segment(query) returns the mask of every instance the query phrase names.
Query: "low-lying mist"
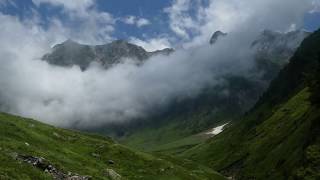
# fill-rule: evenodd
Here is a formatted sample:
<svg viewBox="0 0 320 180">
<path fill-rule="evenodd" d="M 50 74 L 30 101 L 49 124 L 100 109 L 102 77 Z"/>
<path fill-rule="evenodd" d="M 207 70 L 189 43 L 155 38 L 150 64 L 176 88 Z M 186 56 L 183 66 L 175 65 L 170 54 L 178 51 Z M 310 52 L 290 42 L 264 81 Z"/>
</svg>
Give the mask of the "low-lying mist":
<svg viewBox="0 0 320 180">
<path fill-rule="evenodd" d="M 0 64 L 0 106 L 2 111 L 38 119 L 48 123 L 64 127 L 95 127 L 112 122 L 123 122 L 146 117 L 152 113 L 166 107 L 173 99 L 197 96 L 204 87 L 225 83 L 222 77 L 226 74 L 239 75 L 258 79 L 259 74 L 253 74 L 249 73 L 253 65 L 253 53 L 250 46 L 254 39 L 265 28 L 284 31 L 293 24 L 299 27 L 302 22 L 304 13 L 310 8 L 311 0 L 306 3 L 299 0 L 288 0 L 281 2 L 275 1 L 263 1 L 259 4 L 251 0 L 253 10 L 246 8 L 238 11 L 246 18 L 241 19 L 241 24 L 234 22 L 237 26 L 227 30 L 232 32 L 212 46 L 208 44 L 191 46 L 185 49 L 178 49 L 169 56 L 153 56 L 143 64 L 139 66 L 127 59 L 107 70 L 103 68 L 98 64 L 93 64 L 85 71 L 81 71 L 79 67 L 61 67 L 50 65 L 46 62 L 41 60 L 42 55 L 49 51 L 52 44 L 65 36 L 54 31 L 57 27 L 44 30 L 36 24 L 25 22 L 11 16 L 0 14 Z M 226 1 L 235 6 L 243 6 L 243 4 L 231 0 Z M 265 5 L 269 7 L 277 7 L 277 9 L 264 9 Z M 212 33 L 216 30 L 225 30 L 223 29 L 212 29 Z"/>
</svg>

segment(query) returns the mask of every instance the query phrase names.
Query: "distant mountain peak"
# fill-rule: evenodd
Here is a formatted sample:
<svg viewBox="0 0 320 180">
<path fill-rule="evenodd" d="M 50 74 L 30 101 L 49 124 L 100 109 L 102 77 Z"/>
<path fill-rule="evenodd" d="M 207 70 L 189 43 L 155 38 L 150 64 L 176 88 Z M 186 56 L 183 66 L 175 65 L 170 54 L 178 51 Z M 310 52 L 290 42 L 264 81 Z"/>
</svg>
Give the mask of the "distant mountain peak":
<svg viewBox="0 0 320 180">
<path fill-rule="evenodd" d="M 301 36 L 302 40 L 303 39 L 308 35 L 311 33 L 303 30 L 296 30 L 287 32 L 283 32 L 273 31 L 268 29 L 264 29 L 266 30 L 263 30 L 257 40 L 257 41 L 266 40 L 270 41 L 273 40 L 277 40 L 281 38 L 284 40 L 289 40 L 289 38 L 293 38 L 295 39 L 300 36 Z"/>
<path fill-rule="evenodd" d="M 215 32 L 214 32 L 210 39 L 210 41 L 209 41 L 211 45 L 216 43 L 219 38 L 222 37 L 226 36 L 228 34 L 223 32 L 219 30 Z"/>
<path fill-rule="evenodd" d="M 112 40 L 111 44 L 127 44 L 129 43 L 125 40 L 121 39 L 113 41 Z"/>
<path fill-rule="evenodd" d="M 134 51 L 134 50 L 139 51 L 143 52 L 142 51 L 148 52 L 140 46 L 127 42 L 129 41 L 123 40 L 119 39 L 121 40 L 116 40 L 111 42 L 111 43 L 103 45 L 104 46 L 109 46 L 113 48 L 118 48 L 116 49 L 121 48 L 130 50 L 128 49 L 130 49 Z"/>
<path fill-rule="evenodd" d="M 77 42 L 71 39 L 68 39 L 61 44 L 79 44 Z"/>
<path fill-rule="evenodd" d="M 297 30 L 288 32 L 282 32 L 274 31 L 266 29 L 262 31 L 255 41 L 252 42 L 251 46 L 255 52 L 255 61 L 259 70 L 263 69 L 267 70 L 264 75 L 266 79 L 273 79 L 277 74 L 283 66 L 287 64 L 294 53 L 301 43 L 310 33 L 301 30 Z"/>
<path fill-rule="evenodd" d="M 55 45 L 57 46 L 62 45 L 62 46 L 71 47 L 86 46 L 84 45 L 83 45 L 71 39 L 68 39 L 66 40 L 60 44 Z"/>
<path fill-rule="evenodd" d="M 56 50 L 60 48 L 75 48 L 79 46 L 80 46 L 82 45 L 77 42 L 71 39 L 68 39 L 66 40 L 61 43 L 57 44 L 53 46 L 53 49 Z"/>
<path fill-rule="evenodd" d="M 150 52 L 147 53 L 151 56 L 163 55 L 167 56 L 174 52 L 174 49 L 172 48 L 165 48 L 163 49 Z"/>
<path fill-rule="evenodd" d="M 55 45 L 52 52 L 44 55 L 42 59 L 54 65 L 63 66 L 69 66 L 78 65 L 82 70 L 86 70 L 92 62 L 96 62 L 102 65 L 103 67 L 108 68 L 115 64 L 121 63 L 124 58 L 129 58 L 133 60 L 139 65 L 152 56 L 161 54 L 162 55 L 168 55 L 175 50 L 168 48 L 162 50 L 158 50 L 153 52 L 149 52 L 140 46 L 135 45 L 128 42 L 124 40 L 116 40 L 110 43 L 101 45 L 84 45 L 69 39 L 59 44 Z"/>
<path fill-rule="evenodd" d="M 301 30 L 297 30 L 288 32 L 279 32 L 266 29 L 267 30 L 263 30 L 256 40 L 252 43 L 252 47 L 256 47 L 258 51 L 264 51 L 272 49 L 279 50 L 288 49 L 286 50 L 294 51 L 300 44 L 302 40 L 310 34 L 310 33 Z"/>
</svg>

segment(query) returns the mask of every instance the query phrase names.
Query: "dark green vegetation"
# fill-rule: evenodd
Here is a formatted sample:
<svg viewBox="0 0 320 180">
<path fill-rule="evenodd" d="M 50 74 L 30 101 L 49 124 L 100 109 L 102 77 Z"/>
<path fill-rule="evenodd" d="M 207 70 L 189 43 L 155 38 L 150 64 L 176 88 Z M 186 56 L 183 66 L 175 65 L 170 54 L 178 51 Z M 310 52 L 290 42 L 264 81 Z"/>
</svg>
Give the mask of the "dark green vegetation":
<svg viewBox="0 0 320 180">
<path fill-rule="evenodd" d="M 51 175 L 27 163 L 19 161 L 15 159 L 16 155 L 43 157 L 61 171 L 76 173 L 82 175 L 88 175 L 95 179 L 108 179 L 106 173 L 107 169 L 112 169 L 117 173 L 122 176 L 122 179 L 161 179 L 165 180 L 174 179 L 179 179 L 183 180 L 188 179 L 192 180 L 197 179 L 224 179 L 224 178 L 208 168 L 195 164 L 189 161 L 184 161 L 161 155 L 156 156 L 132 150 L 125 147 L 114 142 L 110 139 L 95 135 L 81 133 L 79 132 L 61 129 L 46 125 L 33 120 L 18 117 L 1 113 L 0 116 L 0 179 L 52 179 Z M 109 164 L 110 159 L 115 164 Z"/>
<path fill-rule="evenodd" d="M 320 113 L 319 94 L 320 90 L 319 86 L 320 82 L 320 30 L 309 36 L 305 40 L 292 58 L 289 64 L 281 71 L 279 75 L 271 84 L 267 91 L 258 102 L 254 108 L 245 115 L 242 119 L 235 123 L 229 128 L 214 138 L 183 153 L 183 156 L 203 163 L 229 176 L 234 176 L 238 179 L 320 179 Z"/>
<path fill-rule="evenodd" d="M 188 135 L 191 133 L 186 130 L 179 129 L 179 123 L 172 123 L 162 127 L 155 129 L 150 129 L 146 128 L 141 131 L 135 133 L 129 137 L 124 138 L 120 142 L 125 144 L 130 147 L 144 151 L 159 152 L 170 154 L 177 154 L 186 150 L 200 143 L 205 141 L 208 137 L 204 136 L 200 134 L 192 135 Z"/>
</svg>

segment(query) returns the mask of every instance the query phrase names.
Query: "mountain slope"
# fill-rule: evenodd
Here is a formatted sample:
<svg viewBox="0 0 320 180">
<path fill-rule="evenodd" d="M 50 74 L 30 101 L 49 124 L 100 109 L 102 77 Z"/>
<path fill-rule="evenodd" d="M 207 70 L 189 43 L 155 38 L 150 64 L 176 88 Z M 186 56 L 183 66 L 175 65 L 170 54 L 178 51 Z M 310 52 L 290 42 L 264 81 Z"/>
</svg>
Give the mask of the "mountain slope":
<svg viewBox="0 0 320 180">
<path fill-rule="evenodd" d="M 199 96 L 172 103 L 167 112 L 158 117 L 153 117 L 153 121 L 148 121 L 144 123 L 144 127 L 139 127 L 125 138 L 122 142 L 129 146 L 148 151 L 162 151 L 175 153 L 179 153 L 195 145 L 204 141 L 207 137 L 197 135 L 197 134 L 219 125 L 232 121 L 246 112 L 257 102 L 259 98 L 266 89 L 271 80 L 279 73 L 280 69 L 286 65 L 291 57 L 302 41 L 309 33 L 302 31 L 294 31 L 286 33 L 282 33 L 264 30 L 251 45 L 254 52 L 255 60 L 255 66 L 248 73 L 254 74 L 252 78 L 244 76 L 226 75 L 222 78 L 225 82 L 216 86 L 206 88 Z M 223 41 L 223 37 L 228 35 L 218 31 L 213 34 L 213 38 Z M 153 122 L 149 126 L 148 122 Z M 131 131 L 135 128 L 130 128 Z"/>
<path fill-rule="evenodd" d="M 239 121 L 219 135 L 185 152 L 182 156 L 199 161 L 229 176 L 234 176 L 238 179 L 320 179 L 320 135 L 319 86 L 320 78 L 319 74 L 320 66 L 320 31 L 317 31 L 304 40 L 300 47 L 292 58 L 289 64 L 282 70 L 277 78 L 273 81 L 267 91 L 258 102 L 254 108 L 250 111 Z"/>
<path fill-rule="evenodd" d="M 170 157 L 156 156 L 131 150 L 114 142 L 110 139 L 94 135 L 88 134 L 57 128 L 43 124 L 33 120 L 21 118 L 7 114 L 0 113 L 0 179 L 51 179 L 54 177 L 57 179 L 65 179 L 73 177 L 75 179 L 120 179 L 138 179 L 224 179 L 223 177 L 207 168 L 195 164 L 188 161 L 182 161 Z"/>
</svg>

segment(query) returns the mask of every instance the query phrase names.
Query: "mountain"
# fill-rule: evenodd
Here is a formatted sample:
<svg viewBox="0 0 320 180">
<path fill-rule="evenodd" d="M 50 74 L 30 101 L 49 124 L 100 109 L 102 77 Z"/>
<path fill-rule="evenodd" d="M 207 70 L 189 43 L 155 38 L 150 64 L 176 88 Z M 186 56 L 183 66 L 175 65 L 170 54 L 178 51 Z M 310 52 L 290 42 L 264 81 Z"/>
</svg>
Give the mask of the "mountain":
<svg viewBox="0 0 320 180">
<path fill-rule="evenodd" d="M 217 31 L 215 32 L 214 32 L 210 39 L 209 43 L 212 45 L 216 43 L 218 39 L 220 39 L 222 37 L 227 36 L 227 33 L 225 33 L 221 31 Z"/>
<path fill-rule="evenodd" d="M 187 161 L 181 160 L 166 156 L 148 154 L 130 149 L 121 145 L 106 137 L 58 128 L 41 123 L 34 120 L 19 117 L 7 114 L 0 113 L 0 179 L 45 179 L 68 180 L 107 179 L 115 180 L 128 179 L 144 179 L 148 180 L 153 179 L 188 179 L 193 180 L 197 179 L 202 180 L 206 179 L 221 180 L 225 179 L 224 177 L 206 167 Z"/>
<path fill-rule="evenodd" d="M 255 51 L 255 59 L 257 71 L 264 71 L 264 79 L 270 80 L 274 79 L 278 72 L 287 64 L 294 53 L 301 43 L 310 33 L 302 30 L 298 30 L 285 33 L 277 32 L 269 30 L 264 30 L 257 38 L 252 44 L 252 47 Z"/>
<path fill-rule="evenodd" d="M 135 125 L 131 125 L 127 128 L 119 127 L 114 129 L 120 129 L 120 135 L 127 134 L 120 139 L 124 144 L 146 151 L 158 151 L 174 153 L 179 153 L 205 140 L 208 136 L 201 135 L 201 133 L 213 127 L 233 121 L 253 107 L 263 93 L 267 88 L 270 82 L 289 61 L 288 59 L 292 56 L 300 44 L 302 40 L 310 34 L 303 31 L 295 31 L 287 33 L 281 33 L 265 30 L 252 43 L 251 47 L 254 52 L 254 68 L 249 70 L 248 74 L 252 74 L 252 77 L 244 76 L 237 76 L 230 74 L 226 74 L 223 78 L 225 83 L 205 88 L 197 97 L 174 101 L 160 116 L 152 117 L 153 121 L 140 122 Z M 212 37 L 227 36 L 220 31 L 216 31 Z"/>
<path fill-rule="evenodd" d="M 320 113 L 319 109 L 320 101 L 320 57 L 320 29 L 306 38 L 291 59 L 289 64 L 285 68 L 281 70 L 278 76 L 273 80 L 268 89 L 253 108 L 245 115 L 228 128 L 222 133 L 207 141 L 183 153 L 183 156 L 204 163 L 228 176 L 240 179 L 320 179 Z"/>
<path fill-rule="evenodd" d="M 162 50 L 158 50 L 153 52 L 148 52 L 141 47 L 127 42 L 123 40 L 117 40 L 112 42 L 108 44 L 100 45 L 93 46 L 80 44 L 76 42 L 71 40 L 67 40 L 61 44 L 55 45 L 53 48 L 51 53 L 44 55 L 42 59 L 54 65 L 63 66 L 69 66 L 78 65 L 82 70 L 86 70 L 93 61 L 102 65 L 106 68 L 110 68 L 112 65 L 120 63 L 123 58 L 128 58 L 133 59 L 136 64 L 140 64 L 151 56 L 163 54 L 163 55 L 167 55 L 173 52 L 173 49 L 167 48 Z"/>
</svg>

